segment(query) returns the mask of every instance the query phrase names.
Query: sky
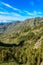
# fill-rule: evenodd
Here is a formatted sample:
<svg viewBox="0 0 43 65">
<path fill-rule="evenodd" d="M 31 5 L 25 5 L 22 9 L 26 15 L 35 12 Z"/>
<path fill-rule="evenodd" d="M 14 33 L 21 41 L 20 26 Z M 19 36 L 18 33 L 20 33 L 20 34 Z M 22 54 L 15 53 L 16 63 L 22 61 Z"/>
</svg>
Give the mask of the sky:
<svg viewBox="0 0 43 65">
<path fill-rule="evenodd" d="M 20 20 L 20 21 L 30 18 L 39 17 L 43 17 L 43 0 L 0 0 L 0 23 L 1 21 L 5 22 L 9 20 Z"/>
</svg>

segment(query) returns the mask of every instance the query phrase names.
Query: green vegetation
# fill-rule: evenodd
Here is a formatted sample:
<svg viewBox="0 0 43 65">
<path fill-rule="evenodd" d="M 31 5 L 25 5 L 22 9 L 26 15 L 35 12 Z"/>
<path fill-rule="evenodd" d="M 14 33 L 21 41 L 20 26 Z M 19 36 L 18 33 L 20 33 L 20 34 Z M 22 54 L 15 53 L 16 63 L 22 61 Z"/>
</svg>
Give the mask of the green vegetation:
<svg viewBox="0 0 43 65">
<path fill-rule="evenodd" d="M 17 28 L 16 32 L 13 31 L 11 33 L 8 34 L 8 33 L 5 34 L 5 31 L 4 34 L 2 36 L 0 36 L 0 65 L 41 65 L 41 63 L 43 62 L 43 19 L 35 18 L 35 19 L 30 19 L 30 23 L 28 22 L 29 20 L 26 20 L 25 22 L 22 22 L 22 24 L 25 24 L 25 25 L 22 25 L 22 27 L 21 27 L 21 24 L 19 24 L 14 27 L 16 28 L 16 26 L 18 26 L 18 28 Z M 32 22 L 32 25 L 29 25 Z M 41 21 L 41 22 L 38 22 Z M 33 21 L 35 21 L 33 22 Z M 36 21 L 38 21 L 36 22 Z M 9 28 L 9 27 L 8 27 Z M 20 28 L 21 27 L 21 28 Z M 18 29 L 19 28 L 19 29 Z M 42 65 L 43 65 L 43 64 Z"/>
</svg>

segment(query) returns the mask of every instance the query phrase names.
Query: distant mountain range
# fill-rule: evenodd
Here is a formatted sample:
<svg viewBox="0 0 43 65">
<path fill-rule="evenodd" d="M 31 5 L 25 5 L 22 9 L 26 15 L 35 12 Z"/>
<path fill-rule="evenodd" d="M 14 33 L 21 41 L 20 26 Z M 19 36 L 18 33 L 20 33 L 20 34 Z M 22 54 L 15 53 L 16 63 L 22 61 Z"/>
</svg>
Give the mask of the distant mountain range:
<svg viewBox="0 0 43 65">
<path fill-rule="evenodd" d="M 10 30 L 13 25 L 14 28 L 15 26 L 16 25 L 20 23 L 20 21 L 15 21 L 17 22 L 13 21 L 12 22 L 6 23 L 1 22 L 0 25 L 0 35 L 4 34 L 7 30 L 8 28 L 10 28 L 8 31 L 11 32 L 9 31 Z"/>
<path fill-rule="evenodd" d="M 0 35 L 8 33 L 16 32 L 26 26 L 30 26 L 33 27 L 43 21 L 43 16 L 42 18 L 38 17 L 37 18 L 27 19 L 24 21 L 14 21 L 7 23 L 2 23 L 4 22 L 0 23 Z"/>
</svg>

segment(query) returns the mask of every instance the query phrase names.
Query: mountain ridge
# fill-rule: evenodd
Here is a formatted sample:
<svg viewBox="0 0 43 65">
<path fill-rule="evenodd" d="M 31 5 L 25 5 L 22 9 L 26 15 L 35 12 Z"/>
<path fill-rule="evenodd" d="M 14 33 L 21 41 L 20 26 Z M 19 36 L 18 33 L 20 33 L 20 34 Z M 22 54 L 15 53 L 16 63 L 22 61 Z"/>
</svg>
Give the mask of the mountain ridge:
<svg viewBox="0 0 43 65">
<path fill-rule="evenodd" d="M 31 18 L 33 19 L 28 19 L 22 22 L 21 22 L 14 24 L 14 22 L 10 24 L 5 24 L 7 25 L 3 24 L 5 25 L 2 24 L 2 27 L 0 24 L 0 33 L 3 33 L 1 34 L 0 35 L 0 65 L 4 65 L 2 64 L 6 65 L 10 65 L 8 64 L 13 65 L 41 65 L 42 64 L 43 65 L 43 18 Z M 5 26 L 4 30 L 5 29 L 4 31 L 3 29 L 4 25 Z"/>
<path fill-rule="evenodd" d="M 8 33 L 14 31 L 14 32 L 17 31 L 23 27 L 25 26 L 29 26 L 29 25 L 33 27 L 34 26 L 40 23 L 40 21 L 43 21 L 43 18 L 41 18 L 39 17 L 37 18 L 37 17 L 36 18 L 26 19 L 26 20 L 24 20 L 23 22 L 22 21 L 20 22 L 20 21 L 17 21 L 15 22 L 13 21 L 13 22 L 9 22 L 9 23 L 2 23 L 0 24 L 0 32 L 1 32 L 1 30 L 2 30 L 2 32 L 8 32 Z M 2 29 L 1 29 L 2 26 Z M 17 25 L 16 25 L 17 24 Z M 11 29 L 11 30 L 10 29 Z M 10 30 L 10 31 L 9 31 Z M 1 34 L 1 33 L 0 34 Z"/>
</svg>

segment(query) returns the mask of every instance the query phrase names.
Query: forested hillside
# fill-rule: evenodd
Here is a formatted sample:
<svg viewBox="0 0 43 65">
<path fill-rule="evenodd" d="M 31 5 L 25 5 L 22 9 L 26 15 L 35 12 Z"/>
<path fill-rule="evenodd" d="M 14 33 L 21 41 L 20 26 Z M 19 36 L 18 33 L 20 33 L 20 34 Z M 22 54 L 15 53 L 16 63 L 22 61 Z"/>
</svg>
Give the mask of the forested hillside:
<svg viewBox="0 0 43 65">
<path fill-rule="evenodd" d="M 39 18 L 35 18 L 24 20 L 26 21 L 21 22 L 17 21 L 20 22 L 15 25 L 14 26 L 14 22 L 10 24 L 8 24 L 10 25 L 6 24 L 1 25 L 0 23 L 0 65 L 43 65 L 43 18 L 37 17 Z M 1 27 L 4 26 L 5 26 L 5 27 L 6 28 Z M 6 29 L 3 31 L 2 30 L 2 29 Z M 5 25 L 7 25 L 6 27 Z"/>
</svg>

